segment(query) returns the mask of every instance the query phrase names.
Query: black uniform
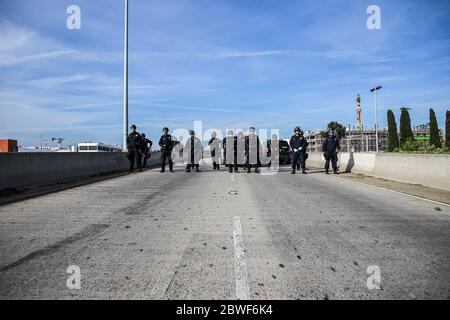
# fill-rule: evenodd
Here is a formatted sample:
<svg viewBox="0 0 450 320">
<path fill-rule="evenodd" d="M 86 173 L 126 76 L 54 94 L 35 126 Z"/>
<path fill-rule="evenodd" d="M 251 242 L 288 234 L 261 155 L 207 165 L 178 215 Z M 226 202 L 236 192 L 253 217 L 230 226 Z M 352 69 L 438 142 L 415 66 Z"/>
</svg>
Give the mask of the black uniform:
<svg viewBox="0 0 450 320">
<path fill-rule="evenodd" d="M 142 167 L 145 168 L 147 164 L 147 160 L 151 157 L 150 149 L 152 148 L 153 142 L 150 140 L 146 138 L 141 137 L 141 147 L 142 153 L 143 163 Z"/>
<path fill-rule="evenodd" d="M 190 137 L 186 143 L 184 148 L 184 152 L 186 152 L 186 157 L 185 159 L 187 163 L 186 170 L 188 172 L 190 172 L 191 166 L 193 169 L 194 167 L 197 172 L 199 172 L 199 163 L 202 157 L 202 144 L 200 139 L 194 136 Z"/>
<path fill-rule="evenodd" d="M 254 136 L 246 136 L 245 139 L 245 143 L 246 163 L 247 171 L 251 173 L 251 167 L 255 167 L 255 172 L 258 172 L 258 168 L 261 166 L 260 155 L 260 141 L 258 136 L 256 135 L 252 135 Z"/>
<path fill-rule="evenodd" d="M 292 150 L 293 154 L 292 168 L 293 172 L 300 167 L 301 167 L 303 172 L 305 172 L 306 168 L 306 153 L 308 145 L 307 141 L 303 136 L 299 136 L 293 135 L 290 140 L 290 146 Z"/>
<path fill-rule="evenodd" d="M 228 168 L 230 173 L 233 171 L 233 167 L 235 172 L 238 172 L 237 155 L 238 151 L 237 144 L 237 137 L 235 136 L 233 137 L 227 137 L 223 139 L 223 143 L 224 155 L 225 163 Z M 227 156 L 227 148 L 229 152 L 233 152 Z M 227 146 L 227 145 L 227 141 L 231 143 L 233 144 Z"/>
<path fill-rule="evenodd" d="M 130 162 L 129 172 L 133 172 L 135 164 L 136 164 L 137 169 L 142 170 L 141 165 L 141 137 L 139 133 L 137 132 L 132 132 L 128 135 L 127 140 L 128 158 Z"/>
<path fill-rule="evenodd" d="M 210 146 L 211 154 L 211 158 L 213 162 L 213 168 L 216 170 L 220 170 L 220 141 L 218 138 L 214 137 L 212 137 L 209 142 L 208 145 Z"/>
<path fill-rule="evenodd" d="M 325 140 L 323 144 L 323 148 L 324 156 L 326 160 L 325 167 L 326 173 L 328 173 L 330 160 L 331 160 L 333 170 L 336 174 L 337 170 L 337 153 L 340 149 L 339 140 L 334 136 L 328 136 Z"/>
<path fill-rule="evenodd" d="M 161 148 L 161 171 L 164 172 L 165 170 L 166 160 L 168 160 L 169 168 L 170 171 L 173 171 L 173 163 L 171 155 L 174 144 L 172 140 L 172 136 L 168 134 L 163 134 L 165 135 L 162 135 L 159 141 L 159 145 Z"/>
</svg>

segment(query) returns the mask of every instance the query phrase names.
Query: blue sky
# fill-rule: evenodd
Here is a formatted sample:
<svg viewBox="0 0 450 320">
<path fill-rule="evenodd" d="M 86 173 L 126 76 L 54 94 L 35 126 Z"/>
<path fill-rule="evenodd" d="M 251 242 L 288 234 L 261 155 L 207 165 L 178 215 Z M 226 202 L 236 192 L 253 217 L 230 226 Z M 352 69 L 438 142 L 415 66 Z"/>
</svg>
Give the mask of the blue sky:
<svg viewBox="0 0 450 320">
<path fill-rule="evenodd" d="M 376 84 L 384 85 L 379 97 L 379 123 L 384 126 L 386 110 L 392 107 L 398 118 L 400 106 L 410 106 L 413 125 L 428 122 L 428 107 L 434 107 L 440 126 L 444 125 L 445 112 L 450 106 L 450 4 L 449 0 L 435 1 L 368 1 L 342 0 L 310 1 L 188 0 L 182 1 L 130 0 L 130 123 L 134 123 L 156 141 L 163 126 L 192 129 L 194 120 L 202 120 L 204 128 L 247 128 L 252 125 L 258 128 L 279 128 L 283 137 L 290 136 L 293 127 L 300 125 L 305 130 L 325 127 L 330 120 L 337 120 L 346 125 L 356 125 L 355 113 L 356 95 L 361 93 L 364 124 L 374 125 L 374 103 L 369 89 Z M 0 138 L 19 139 L 21 145 L 38 145 L 40 138 L 64 137 L 68 145 L 88 140 L 119 144 L 122 136 L 123 10 L 123 0 L 96 0 L 0 0 Z M 81 30 L 67 30 L 66 25 L 66 8 L 74 3 L 81 8 L 82 19 Z M 366 8 L 374 3 L 381 8 L 382 30 L 368 30 Z"/>
</svg>

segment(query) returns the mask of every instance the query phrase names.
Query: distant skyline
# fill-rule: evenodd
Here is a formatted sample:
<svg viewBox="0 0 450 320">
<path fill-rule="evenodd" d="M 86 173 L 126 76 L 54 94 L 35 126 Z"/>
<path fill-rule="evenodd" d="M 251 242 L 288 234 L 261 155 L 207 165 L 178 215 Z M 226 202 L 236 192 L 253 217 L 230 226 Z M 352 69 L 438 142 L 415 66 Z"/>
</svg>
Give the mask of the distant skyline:
<svg viewBox="0 0 450 320">
<path fill-rule="evenodd" d="M 361 94 L 364 126 L 374 127 L 374 97 L 369 90 L 380 83 L 378 119 L 381 126 L 386 126 L 386 110 L 391 107 L 399 124 L 400 107 L 409 106 L 413 125 L 427 123 L 429 108 L 434 107 L 440 128 L 444 128 L 446 112 L 450 107 L 450 1 L 403 0 L 375 1 L 332 0 L 318 1 L 184 0 L 159 1 L 153 0 L 130 0 L 129 74 L 130 84 L 129 104 L 130 124 L 134 123 L 156 143 L 163 127 L 192 129 L 196 120 L 202 120 L 204 129 L 249 128 L 279 129 L 282 137 L 290 136 L 294 127 L 299 125 L 305 130 L 324 128 L 331 119 L 356 126 L 356 95 Z M 123 69 L 123 1 L 51 0 L 0 0 L 0 138 L 18 139 L 21 146 L 39 145 L 40 138 L 64 137 L 66 146 L 87 140 L 121 145 L 122 131 Z M 81 7 L 81 30 L 71 30 L 66 28 L 67 8 L 70 4 Z M 374 4 L 381 8 L 381 30 L 369 30 L 366 25 L 368 6 Z"/>
</svg>

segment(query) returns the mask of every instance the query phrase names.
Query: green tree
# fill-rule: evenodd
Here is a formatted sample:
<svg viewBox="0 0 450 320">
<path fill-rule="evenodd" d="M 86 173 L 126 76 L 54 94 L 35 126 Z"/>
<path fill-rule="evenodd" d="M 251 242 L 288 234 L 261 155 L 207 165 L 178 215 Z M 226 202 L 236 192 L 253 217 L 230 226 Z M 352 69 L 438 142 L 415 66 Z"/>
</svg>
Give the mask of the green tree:
<svg viewBox="0 0 450 320">
<path fill-rule="evenodd" d="M 339 140 L 346 137 L 346 128 L 341 124 L 336 121 L 332 121 L 327 125 L 327 129 L 330 130 L 332 130 L 336 132 L 336 135 Z"/>
<path fill-rule="evenodd" d="M 400 127 L 400 145 L 402 145 L 409 140 L 414 140 L 414 136 L 411 127 L 411 122 L 408 110 L 406 107 L 402 107 L 404 108 L 401 108 Z"/>
<path fill-rule="evenodd" d="M 430 145 L 434 146 L 436 148 L 441 148 L 442 146 L 441 142 L 440 137 L 436 116 L 434 111 L 431 107 L 429 111 L 430 113 Z"/>
<path fill-rule="evenodd" d="M 446 116 L 446 125 L 445 142 L 445 146 L 448 148 L 450 148 L 450 111 L 448 110 L 447 109 Z"/>
<path fill-rule="evenodd" d="M 392 152 L 399 147 L 399 143 L 398 136 L 397 126 L 394 114 L 390 108 L 387 112 L 388 132 L 388 152 Z"/>
</svg>

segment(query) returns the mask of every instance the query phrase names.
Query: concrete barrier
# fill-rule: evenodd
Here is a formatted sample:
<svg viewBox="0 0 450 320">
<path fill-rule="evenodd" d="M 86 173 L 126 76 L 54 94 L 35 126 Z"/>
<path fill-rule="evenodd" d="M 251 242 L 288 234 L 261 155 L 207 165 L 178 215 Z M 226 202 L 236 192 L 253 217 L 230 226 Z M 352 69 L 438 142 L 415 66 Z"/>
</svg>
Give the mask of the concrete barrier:
<svg viewBox="0 0 450 320">
<path fill-rule="evenodd" d="M 69 179 L 87 177 L 99 174 L 124 171 L 128 169 L 129 163 L 125 153 L 108 153 L 103 153 L 0 153 L 0 189 L 24 187 L 30 185 L 35 185 Z M 148 165 L 154 165 L 160 163 L 160 152 L 153 152 L 151 158 L 148 162 Z"/>
<path fill-rule="evenodd" d="M 442 189 L 450 191 L 450 155 L 430 154 L 425 155 L 417 154 L 379 153 L 339 153 L 339 169 L 346 172 L 359 173 L 389 180 L 407 183 L 416 184 Z M 308 165 L 318 167 L 324 167 L 325 161 L 322 153 L 310 153 L 308 161 Z"/>
</svg>

